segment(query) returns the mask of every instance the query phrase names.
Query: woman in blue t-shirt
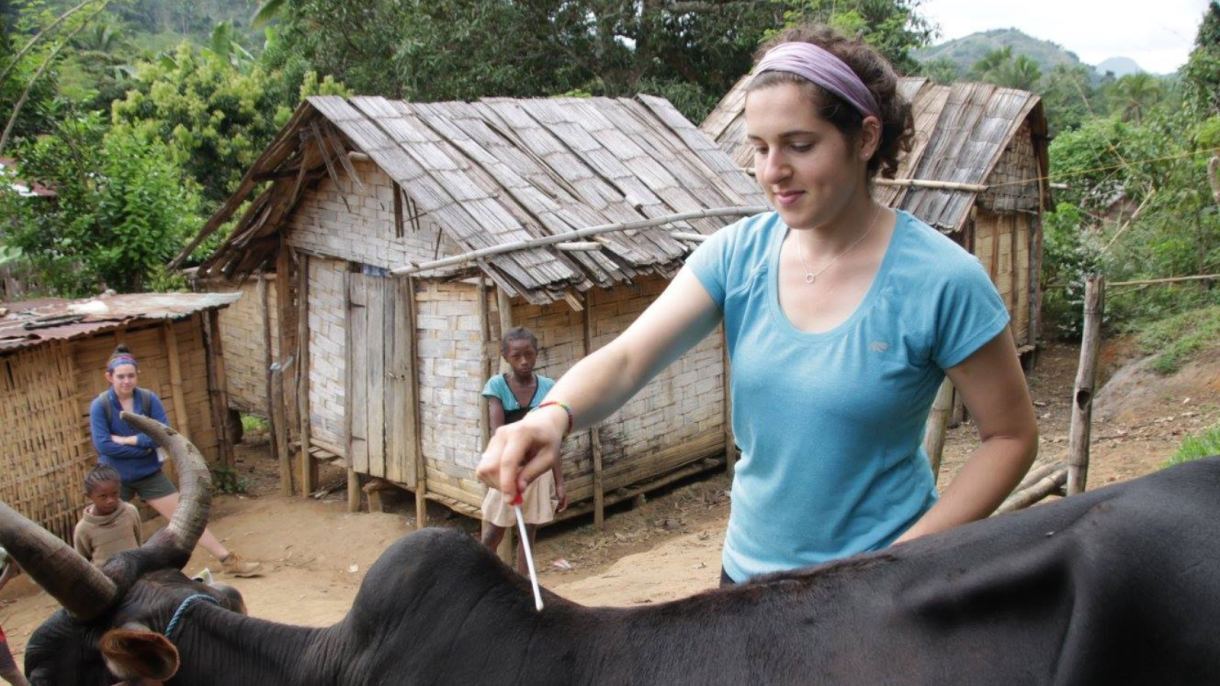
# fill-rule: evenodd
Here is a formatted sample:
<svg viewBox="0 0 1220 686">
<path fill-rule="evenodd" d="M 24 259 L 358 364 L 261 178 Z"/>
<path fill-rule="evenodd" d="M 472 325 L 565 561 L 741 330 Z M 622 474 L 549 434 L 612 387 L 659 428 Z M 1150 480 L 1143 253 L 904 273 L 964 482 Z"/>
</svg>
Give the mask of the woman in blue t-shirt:
<svg viewBox="0 0 1220 686">
<path fill-rule="evenodd" d="M 746 95 L 745 118 L 756 178 L 775 211 L 748 218 L 722 229 L 700 246 L 665 291 L 620 337 L 573 367 L 550 393 L 553 404 L 496 434 L 479 467 L 479 477 L 509 497 L 555 464 L 564 435 L 605 420 L 663 368 L 723 323 L 731 362 L 732 429 L 742 454 L 735 475 L 723 556 L 723 583 L 741 582 L 759 574 L 815 564 L 898 543 L 988 516 L 1015 486 L 1035 458 L 1037 427 L 1002 300 L 976 258 L 912 215 L 884 207 L 871 198 L 871 181 L 879 171 L 891 177 L 912 137 L 912 108 L 897 92 L 897 78 L 887 61 L 862 41 L 845 39 L 820 26 L 783 31 L 761 51 Z M 922 444 L 924 425 L 936 390 L 947 373 L 979 427 L 981 444 L 939 498 Z"/>
<path fill-rule="evenodd" d="M 530 411 L 539 407 L 555 383 L 552 379 L 533 372 L 539 350 L 537 337 L 528 328 L 516 327 L 504 334 L 501 346 L 502 355 L 512 369 L 511 373 L 500 374 L 488 380 L 482 392 L 488 399 L 490 429 L 494 433 L 503 426 L 512 424 L 524 418 Z M 531 547 L 535 539 L 537 526 L 553 521 L 555 514 L 566 510 L 567 502 L 561 462 L 557 461 L 524 490 L 521 506 Z M 515 525 L 515 515 L 511 503 L 499 490 L 489 489 L 482 506 L 484 525 L 482 541 L 490 550 L 496 550 L 503 538 L 506 529 Z M 518 546 L 516 558 L 519 572 L 529 574 L 524 546 Z"/>
</svg>

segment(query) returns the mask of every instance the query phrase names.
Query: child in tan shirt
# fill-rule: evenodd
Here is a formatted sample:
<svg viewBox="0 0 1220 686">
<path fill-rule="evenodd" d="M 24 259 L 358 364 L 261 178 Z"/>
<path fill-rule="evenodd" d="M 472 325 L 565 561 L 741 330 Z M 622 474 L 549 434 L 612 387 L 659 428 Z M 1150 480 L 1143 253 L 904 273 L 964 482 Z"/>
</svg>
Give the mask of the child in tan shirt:
<svg viewBox="0 0 1220 686">
<path fill-rule="evenodd" d="M 139 547 L 143 541 L 140 516 L 135 506 L 120 499 L 121 476 L 114 467 L 101 463 L 93 468 L 85 478 L 85 492 L 92 504 L 86 508 L 82 518 L 75 528 L 74 537 L 75 550 L 98 567 L 120 552 Z"/>
</svg>

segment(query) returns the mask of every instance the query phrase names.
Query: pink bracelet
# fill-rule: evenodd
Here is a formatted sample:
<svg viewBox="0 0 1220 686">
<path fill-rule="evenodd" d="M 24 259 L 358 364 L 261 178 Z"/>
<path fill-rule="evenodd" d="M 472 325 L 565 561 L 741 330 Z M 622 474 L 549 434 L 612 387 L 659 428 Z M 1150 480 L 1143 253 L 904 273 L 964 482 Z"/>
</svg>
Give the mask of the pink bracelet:
<svg viewBox="0 0 1220 686">
<path fill-rule="evenodd" d="M 568 422 L 567 428 L 564 434 L 564 438 L 572 432 L 574 424 L 574 414 L 569 405 L 565 402 L 552 400 L 554 401 L 547 401 L 530 410 L 531 412 L 550 406 L 558 406 L 565 410 L 567 414 Z"/>
</svg>

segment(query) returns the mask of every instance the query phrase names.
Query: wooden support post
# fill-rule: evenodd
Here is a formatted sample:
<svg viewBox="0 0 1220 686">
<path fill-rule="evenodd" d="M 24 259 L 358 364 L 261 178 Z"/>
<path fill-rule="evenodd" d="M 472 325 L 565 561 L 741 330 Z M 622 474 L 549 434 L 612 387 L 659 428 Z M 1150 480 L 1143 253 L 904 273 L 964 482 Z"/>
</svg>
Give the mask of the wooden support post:
<svg viewBox="0 0 1220 686">
<path fill-rule="evenodd" d="M 284 373 L 282 386 L 280 392 L 284 410 L 283 434 L 286 444 L 291 444 L 295 433 L 299 433 L 298 401 L 296 396 L 297 384 L 293 382 L 299 358 L 297 340 L 296 307 L 294 307 L 291 250 L 285 239 L 282 235 L 277 259 L 276 284 L 276 295 L 278 314 L 278 362 Z M 286 451 L 291 445 L 285 445 Z"/>
<path fill-rule="evenodd" d="M 173 427 L 189 440 L 191 436 L 190 419 L 186 409 L 182 380 L 179 352 L 173 320 L 166 320 L 162 328 L 163 342 L 168 358 L 170 382 L 174 415 Z M 176 468 L 172 460 L 167 460 L 162 466 L 173 482 L 178 483 Z M 224 431 L 223 425 L 219 430 Z"/>
<path fill-rule="evenodd" d="M 1083 492 L 1086 488 L 1090 453 L 1091 416 L 1094 395 L 1097 365 L 1101 336 L 1101 327 L 1104 308 L 1104 298 L 1105 282 L 1103 276 L 1091 275 L 1086 280 L 1083 329 L 1080 358 L 1073 395 L 1068 466 L 1067 491 L 1069 496 Z"/>
<path fill-rule="evenodd" d="M 384 505 L 381 494 L 385 491 L 394 490 L 396 487 L 390 482 L 380 478 L 375 478 L 363 486 L 362 490 L 368 499 L 369 513 L 384 513 Z"/>
<path fill-rule="evenodd" d="M 723 380 L 723 425 L 726 465 L 727 472 L 731 478 L 735 475 L 735 467 L 738 456 L 732 426 L 731 359 L 729 351 L 726 333 L 722 322 L 720 329 L 720 333 L 722 352 Z"/>
<path fill-rule="evenodd" d="M 422 447 L 422 421 L 418 367 L 418 309 L 416 300 L 415 279 L 409 276 L 406 280 L 407 299 L 407 316 L 411 346 L 410 382 L 412 387 L 412 408 L 414 427 L 416 478 L 415 488 L 416 510 L 416 528 L 421 529 L 427 526 L 427 503 L 426 498 L 427 490 L 426 463 Z"/>
<path fill-rule="evenodd" d="M 485 383 L 492 375 L 491 371 L 494 360 L 492 351 L 493 347 L 490 334 L 490 311 L 489 298 L 486 277 L 479 276 L 477 286 L 481 341 L 482 346 L 481 355 L 481 383 Z M 485 450 L 490 440 L 490 429 L 489 406 L 487 397 L 480 394 L 480 411 L 481 449 Z"/>
<path fill-rule="evenodd" d="M 265 383 L 265 399 L 269 424 L 269 437 L 272 456 L 276 456 L 280 466 L 281 494 L 292 495 L 292 480 L 291 465 L 286 461 L 287 447 L 284 443 L 284 418 L 281 413 L 283 404 L 281 391 L 282 373 L 274 358 L 273 338 L 269 289 L 266 276 L 260 273 L 257 285 L 257 294 L 260 302 L 263 321 L 264 363 Z"/>
<path fill-rule="evenodd" d="M 954 386 L 947 376 L 940 386 L 936 395 L 926 424 L 924 442 L 923 446 L 928 457 L 935 484 L 938 480 L 942 459 L 946 433 L 953 408 L 953 394 Z"/>
<path fill-rule="evenodd" d="M 355 383 L 364 383 L 364 379 L 356 379 L 351 368 L 354 335 L 352 329 L 353 314 L 352 283 L 350 272 L 344 272 L 343 287 L 344 300 L 345 352 L 347 362 L 345 377 L 344 411 L 345 433 L 345 448 L 344 455 L 347 468 L 347 481 L 348 511 L 353 513 L 360 511 L 361 493 L 358 474 L 353 467 L 354 461 L 353 441 L 354 409 L 353 396 Z"/>
<path fill-rule="evenodd" d="M 596 530 L 600 531 L 604 528 L 605 506 L 605 493 L 603 455 L 599 427 L 595 425 L 589 428 L 590 447 L 593 469 L 594 522 Z M 595 291 L 590 290 L 585 296 L 582 314 L 583 336 L 583 356 L 587 357 L 594 351 L 592 337 L 592 321 L 594 308 L 593 295 Z"/>
<path fill-rule="evenodd" d="M 311 434 L 309 390 L 310 386 L 309 375 L 310 371 L 308 299 L 309 268 L 309 256 L 301 252 L 298 256 L 297 273 L 297 347 L 298 347 L 296 372 L 298 413 L 300 422 L 298 459 L 302 475 L 302 495 L 307 496 L 316 490 L 319 478 L 317 461 L 312 458 L 309 451 L 312 439 Z"/>
<path fill-rule="evenodd" d="M 512 304 L 511 299 L 501 288 L 497 288 L 497 304 L 501 341 L 508 331 L 513 327 Z M 500 558 L 511 567 L 515 567 L 514 541 L 515 529 L 510 526 L 506 531 L 500 546 L 497 551 Z M 507 361 L 501 355 L 499 369 L 499 373 L 509 373 L 511 369 Z"/>
<path fill-rule="evenodd" d="M 234 468 L 233 448 L 225 428 L 225 419 L 228 410 L 227 383 L 224 364 L 222 339 L 220 333 L 219 309 L 210 309 L 205 319 L 201 321 L 208 374 L 209 394 L 213 427 L 216 433 L 220 464 L 229 468 Z"/>
<path fill-rule="evenodd" d="M 512 305 L 511 298 L 501 289 L 497 287 L 497 301 L 498 315 L 500 326 L 500 339 L 502 339 L 513 326 Z M 511 368 L 506 360 L 501 355 L 499 369 L 500 373 L 506 373 L 511 372 Z"/>
</svg>

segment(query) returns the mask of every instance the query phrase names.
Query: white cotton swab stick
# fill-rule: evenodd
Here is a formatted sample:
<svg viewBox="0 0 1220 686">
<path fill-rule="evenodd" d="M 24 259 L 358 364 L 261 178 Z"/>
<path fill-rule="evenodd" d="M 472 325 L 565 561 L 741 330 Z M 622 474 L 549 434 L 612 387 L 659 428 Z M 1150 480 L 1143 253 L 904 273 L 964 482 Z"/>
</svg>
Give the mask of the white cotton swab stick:
<svg viewBox="0 0 1220 686">
<path fill-rule="evenodd" d="M 534 562 L 521 507 L 522 497 L 519 493 L 513 504 L 522 546 L 524 550 L 537 611 L 542 611 L 543 605 Z"/>
</svg>

